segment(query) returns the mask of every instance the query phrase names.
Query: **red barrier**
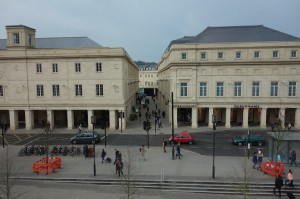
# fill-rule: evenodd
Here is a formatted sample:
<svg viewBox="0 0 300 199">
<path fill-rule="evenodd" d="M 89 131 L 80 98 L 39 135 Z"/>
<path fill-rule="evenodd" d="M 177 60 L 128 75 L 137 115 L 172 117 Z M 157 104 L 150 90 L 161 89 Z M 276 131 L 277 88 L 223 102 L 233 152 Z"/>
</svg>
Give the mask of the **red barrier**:
<svg viewBox="0 0 300 199">
<path fill-rule="evenodd" d="M 282 162 L 264 162 L 262 163 L 261 163 L 260 167 L 263 172 L 276 176 L 281 175 L 279 176 L 283 176 L 284 172 L 284 163 Z"/>
<path fill-rule="evenodd" d="M 37 162 L 33 164 L 33 172 L 39 173 L 42 172 L 46 173 L 51 173 L 55 171 L 56 169 L 61 167 L 62 162 L 61 158 L 57 157 L 48 157 L 48 164 L 46 160 L 47 160 L 46 157 L 44 157 L 38 161 Z"/>
</svg>

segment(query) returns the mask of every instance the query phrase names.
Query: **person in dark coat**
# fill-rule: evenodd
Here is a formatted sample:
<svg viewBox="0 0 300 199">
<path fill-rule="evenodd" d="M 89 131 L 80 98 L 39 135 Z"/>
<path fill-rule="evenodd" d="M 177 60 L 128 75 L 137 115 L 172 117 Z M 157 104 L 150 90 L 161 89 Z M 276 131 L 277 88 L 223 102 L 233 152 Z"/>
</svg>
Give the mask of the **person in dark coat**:
<svg viewBox="0 0 300 199">
<path fill-rule="evenodd" d="M 278 189 L 279 194 L 279 198 L 281 198 L 281 188 L 283 185 L 283 181 L 281 176 L 279 175 L 278 175 L 275 180 L 275 187 L 273 189 L 273 194 L 275 197 L 276 193 L 276 189 Z"/>
<path fill-rule="evenodd" d="M 256 167 L 257 162 L 258 164 L 257 153 L 258 152 L 254 152 L 252 160 L 253 164 L 253 169 L 257 168 Z"/>
<path fill-rule="evenodd" d="M 101 154 L 102 162 L 102 164 L 104 160 L 107 153 L 106 153 L 104 149 L 103 148 Z"/>
</svg>

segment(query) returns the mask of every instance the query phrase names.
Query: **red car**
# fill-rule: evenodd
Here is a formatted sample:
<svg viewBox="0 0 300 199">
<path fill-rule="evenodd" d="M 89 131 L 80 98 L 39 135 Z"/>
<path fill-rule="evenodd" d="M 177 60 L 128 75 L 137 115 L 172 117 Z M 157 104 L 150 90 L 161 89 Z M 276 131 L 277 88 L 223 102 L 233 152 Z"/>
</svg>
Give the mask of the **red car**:
<svg viewBox="0 0 300 199">
<path fill-rule="evenodd" d="M 195 142 L 195 138 L 192 136 L 191 135 L 189 132 L 180 132 L 182 133 L 178 133 L 180 134 L 174 137 L 174 142 L 177 143 L 179 142 L 182 143 L 194 144 Z M 172 143 L 172 135 L 169 139 L 169 142 Z"/>
</svg>

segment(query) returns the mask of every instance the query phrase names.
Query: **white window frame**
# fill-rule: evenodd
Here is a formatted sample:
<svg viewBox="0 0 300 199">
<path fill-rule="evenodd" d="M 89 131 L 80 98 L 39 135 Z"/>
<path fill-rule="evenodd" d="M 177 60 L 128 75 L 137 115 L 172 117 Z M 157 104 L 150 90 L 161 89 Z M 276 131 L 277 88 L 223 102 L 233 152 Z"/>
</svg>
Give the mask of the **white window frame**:
<svg viewBox="0 0 300 199">
<path fill-rule="evenodd" d="M 81 63 L 75 63 L 75 71 L 76 73 L 80 73 L 81 71 Z"/>
<path fill-rule="evenodd" d="M 75 84 L 75 96 L 83 96 L 82 88 L 82 84 Z"/>
<path fill-rule="evenodd" d="M 221 51 L 217 53 L 217 58 L 220 59 L 224 59 L 224 52 Z"/>
<path fill-rule="evenodd" d="M 200 82 L 199 85 L 199 96 L 202 97 L 207 97 L 207 82 Z"/>
<path fill-rule="evenodd" d="M 103 96 L 104 94 L 104 89 L 103 84 L 96 84 L 96 96 Z"/>
<path fill-rule="evenodd" d="M 181 60 L 187 60 L 187 53 L 186 52 L 182 52 L 181 55 Z"/>
<path fill-rule="evenodd" d="M 279 58 L 279 51 L 277 50 L 273 50 L 272 53 L 272 58 Z"/>
<path fill-rule="evenodd" d="M 216 96 L 219 97 L 223 97 L 224 95 L 224 82 L 216 82 Z"/>
<path fill-rule="evenodd" d="M 260 57 L 260 51 L 254 51 L 254 56 L 253 54 L 254 58 L 255 59 L 259 59 Z"/>
<path fill-rule="evenodd" d="M 36 92 L 37 90 L 37 96 L 40 97 L 44 96 L 44 88 L 42 84 L 38 84 L 37 86 L 36 84 L 36 90 L 37 88 Z"/>
<path fill-rule="evenodd" d="M 289 81 L 288 86 L 288 96 L 291 97 L 295 97 L 296 96 L 297 82 L 295 81 Z"/>
<path fill-rule="evenodd" d="M 56 97 L 60 96 L 60 88 L 59 84 L 56 84 L 52 85 L 52 93 L 54 97 Z"/>
<path fill-rule="evenodd" d="M 36 65 L 36 73 L 42 73 L 42 64 L 38 63 Z"/>
<path fill-rule="evenodd" d="M 270 88 L 270 96 L 273 97 L 277 97 L 278 95 L 278 88 L 279 84 L 278 81 L 271 81 Z"/>
<path fill-rule="evenodd" d="M 58 64 L 57 63 L 53 63 L 52 66 L 52 72 L 54 73 L 58 73 Z"/>
<path fill-rule="evenodd" d="M 0 85 L 0 97 L 3 97 L 4 95 L 4 86 L 2 85 Z"/>
<path fill-rule="evenodd" d="M 234 82 L 234 96 L 237 97 L 241 97 L 242 95 L 242 82 L 241 81 L 238 81 Z"/>
<path fill-rule="evenodd" d="M 102 63 L 101 62 L 97 62 L 96 65 L 96 72 L 102 72 Z"/>
<path fill-rule="evenodd" d="M 253 81 L 252 84 L 252 97 L 259 97 L 260 95 L 260 82 L 258 81 Z"/>
<path fill-rule="evenodd" d="M 187 97 L 188 95 L 188 83 L 186 82 L 180 82 L 180 96 L 183 97 Z"/>
<path fill-rule="evenodd" d="M 15 44 L 19 44 L 20 42 L 20 36 L 18 32 L 14 32 L 16 33 L 13 33 L 13 43 Z"/>
</svg>

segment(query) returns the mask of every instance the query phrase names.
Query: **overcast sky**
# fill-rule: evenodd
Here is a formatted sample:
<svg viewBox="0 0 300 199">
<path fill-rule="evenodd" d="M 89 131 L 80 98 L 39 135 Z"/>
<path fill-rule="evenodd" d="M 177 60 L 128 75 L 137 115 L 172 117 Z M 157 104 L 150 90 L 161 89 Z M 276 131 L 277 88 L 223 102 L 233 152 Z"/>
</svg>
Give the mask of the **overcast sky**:
<svg viewBox="0 0 300 199">
<path fill-rule="evenodd" d="M 39 38 L 52 37 L 67 37 L 86 36 L 103 46 L 112 47 L 124 47 L 133 60 L 153 61 L 158 62 L 171 41 L 186 36 L 194 36 L 201 32 L 208 26 L 263 25 L 300 38 L 300 0 L 189 0 L 49 0 L 0 0 L 0 38 L 5 40 L 6 36 L 5 25 L 17 25 L 21 24 L 36 29 L 36 36 Z"/>
</svg>

